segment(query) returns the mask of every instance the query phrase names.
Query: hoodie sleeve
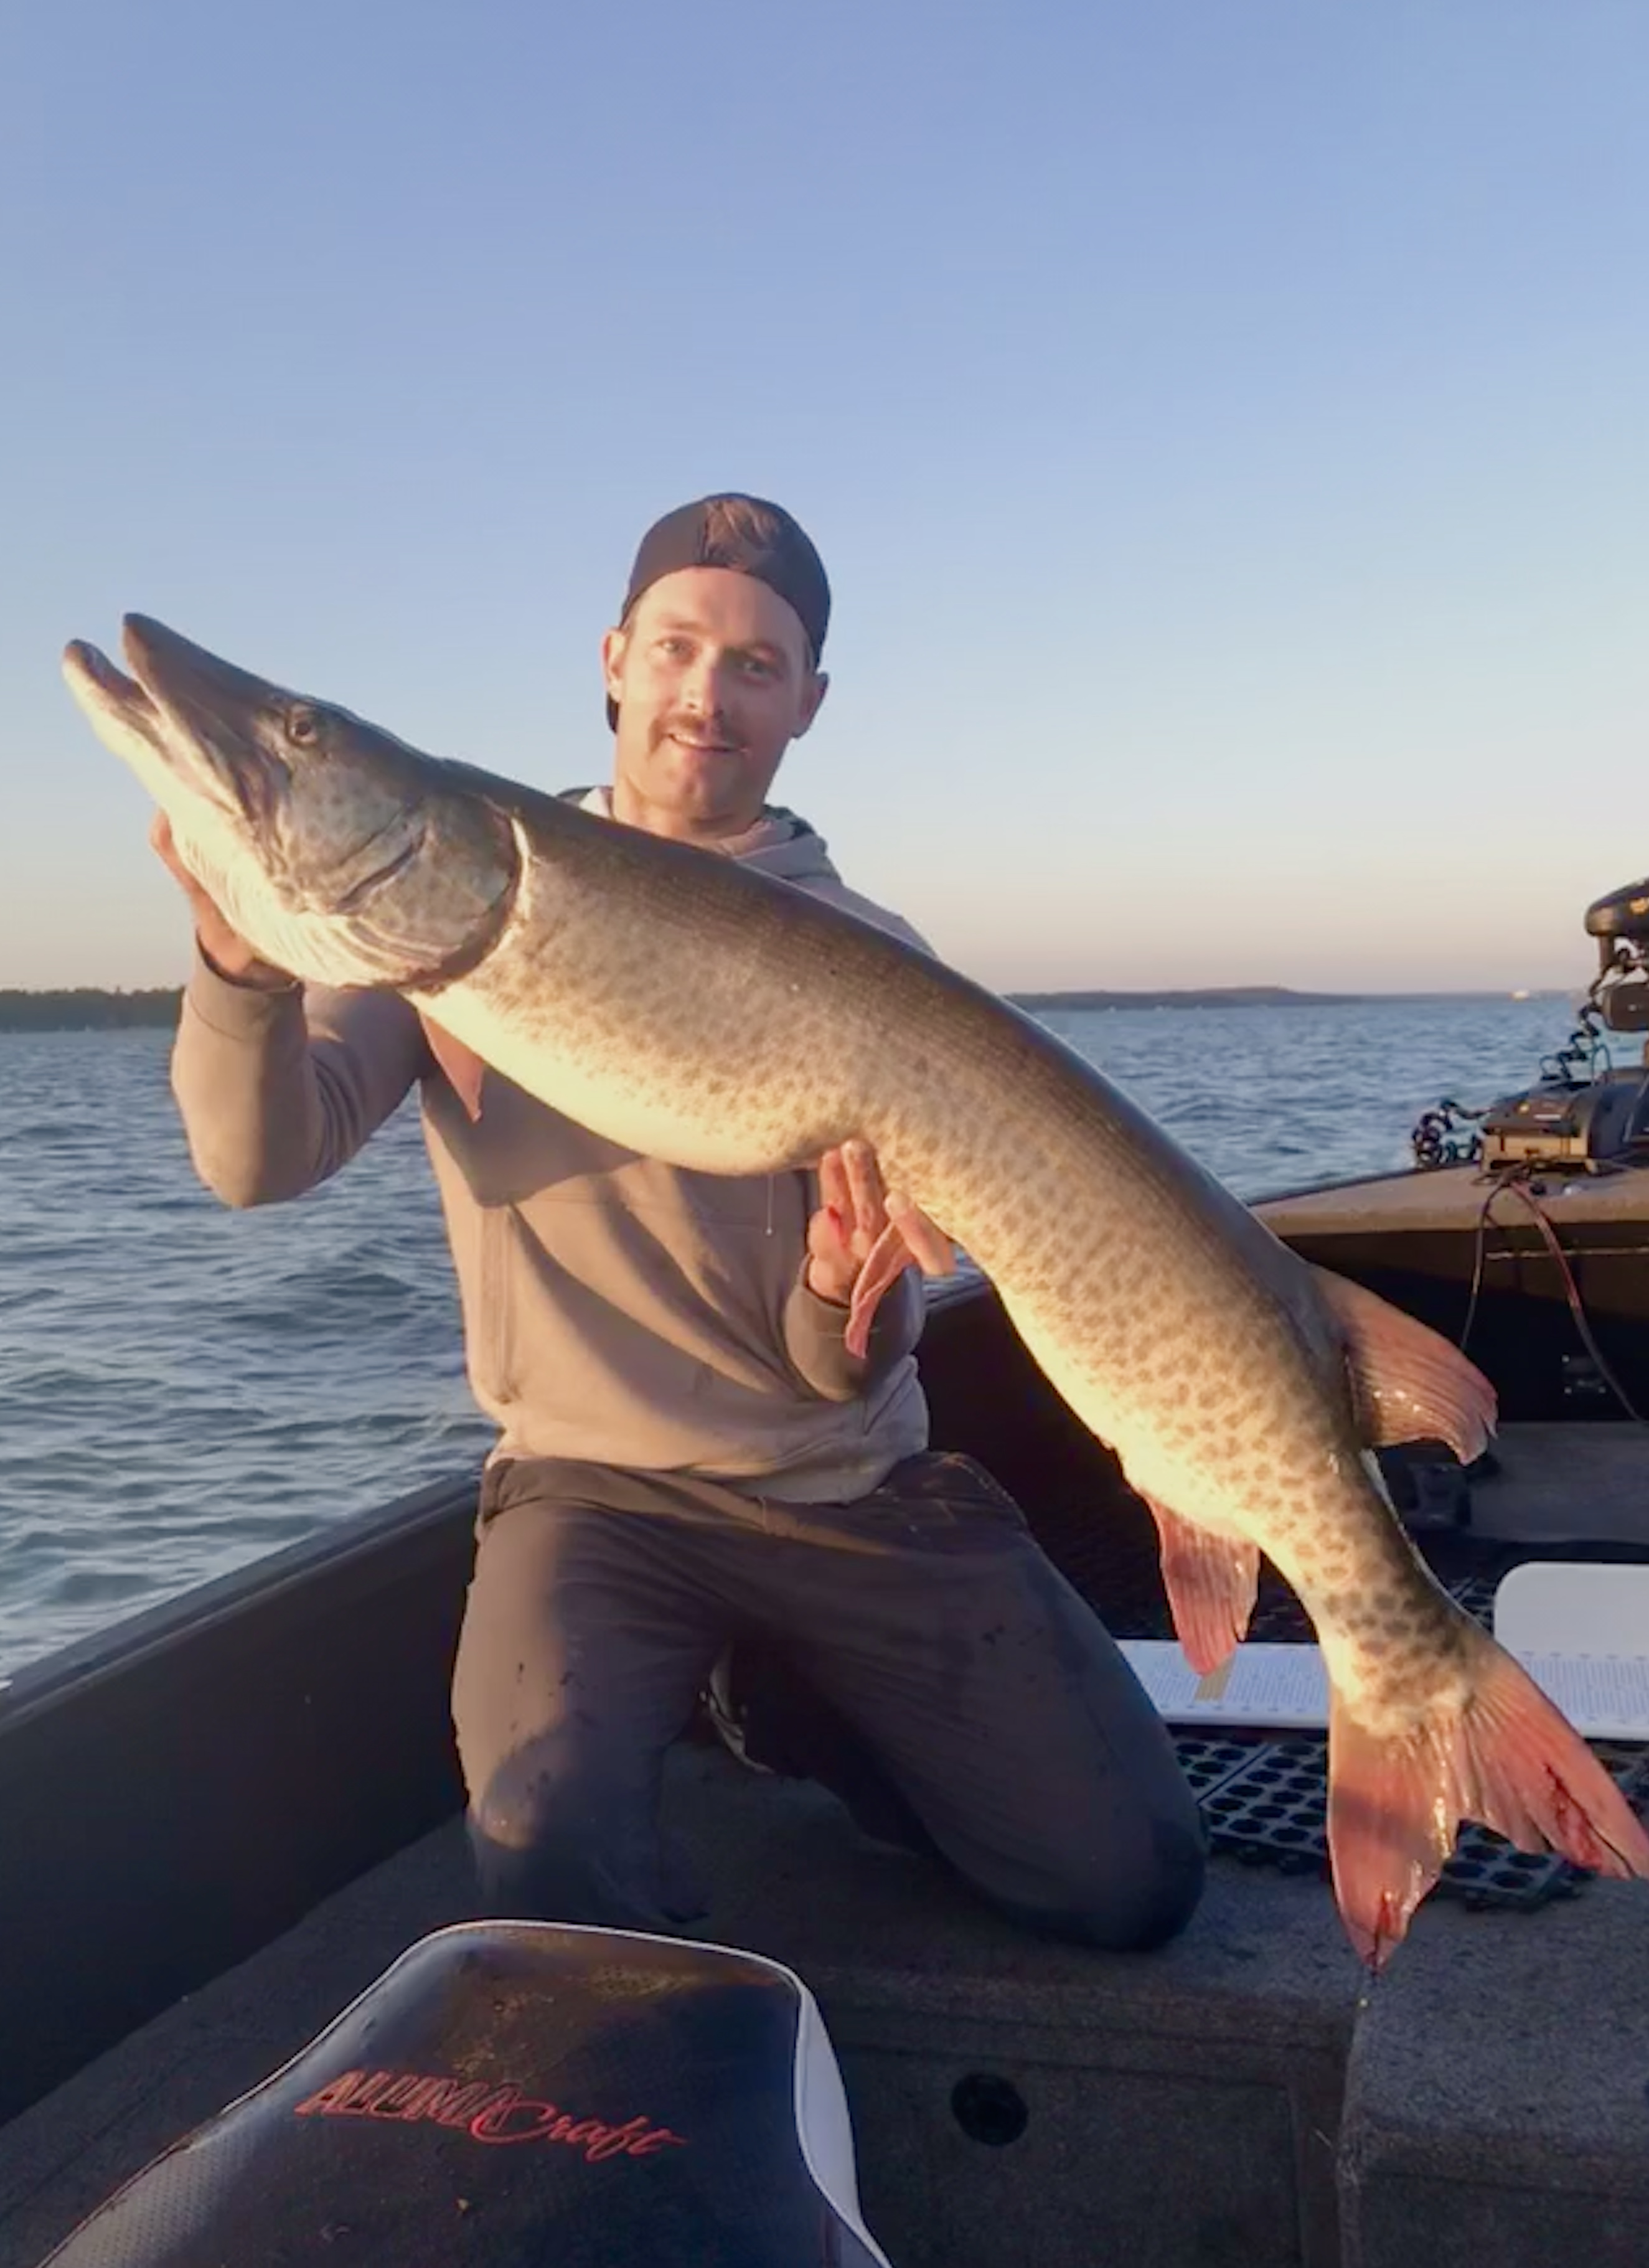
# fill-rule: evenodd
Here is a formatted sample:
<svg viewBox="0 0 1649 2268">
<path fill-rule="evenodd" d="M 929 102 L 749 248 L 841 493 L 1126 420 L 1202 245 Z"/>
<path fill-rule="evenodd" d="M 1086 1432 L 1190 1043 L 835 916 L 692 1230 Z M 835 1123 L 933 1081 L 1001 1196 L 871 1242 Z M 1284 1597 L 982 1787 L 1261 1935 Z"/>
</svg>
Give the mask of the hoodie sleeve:
<svg viewBox="0 0 1649 2268">
<path fill-rule="evenodd" d="M 172 1084 L 196 1172 L 216 1196 L 237 1209 L 281 1201 L 306 1193 L 338 1172 L 390 1116 L 428 1065 L 427 1045 L 414 1009 L 394 995 L 288 985 L 269 990 L 232 983 L 217 971 L 198 950 L 186 990 L 172 1062 Z"/>
<path fill-rule="evenodd" d="M 807 1285 L 805 1262 L 789 1296 L 783 1319 L 786 1349 L 791 1364 L 806 1385 L 824 1400 L 841 1403 L 858 1398 L 916 1348 L 925 1320 L 925 1295 L 918 1270 L 908 1268 L 884 1296 L 872 1320 L 867 1355 L 858 1359 L 847 1352 L 844 1341 L 849 1309 L 821 1297 Z"/>
</svg>

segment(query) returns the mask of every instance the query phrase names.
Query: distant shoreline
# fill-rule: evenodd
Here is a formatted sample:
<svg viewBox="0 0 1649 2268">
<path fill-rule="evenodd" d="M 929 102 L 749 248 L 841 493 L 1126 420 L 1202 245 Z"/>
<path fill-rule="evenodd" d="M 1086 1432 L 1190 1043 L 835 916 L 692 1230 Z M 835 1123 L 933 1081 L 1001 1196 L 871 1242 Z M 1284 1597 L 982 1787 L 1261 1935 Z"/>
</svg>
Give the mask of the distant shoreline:
<svg viewBox="0 0 1649 2268">
<path fill-rule="evenodd" d="M 76 988 L 50 990 L 0 990 L 0 1031 L 73 1031 L 172 1027 L 176 1024 L 180 1011 L 181 987 L 128 991 Z"/>
<path fill-rule="evenodd" d="M 1003 996 L 1018 1006 L 1035 1012 L 1051 1009 L 1082 1012 L 1116 1009 L 1165 1008 L 1177 1009 L 1363 1005 L 1441 999 L 1491 1001 L 1513 998 L 1569 998 L 1572 987 L 1531 988 L 1513 993 L 1509 988 L 1398 991 L 1315 992 L 1268 985 L 1159 990 L 1109 990 L 1016 991 Z"/>
<path fill-rule="evenodd" d="M 1457 991 L 1366 992 L 1334 993 L 1297 990 L 1284 987 L 1250 986 L 1180 990 L 1013 991 L 1003 996 L 1015 1005 L 1033 1012 L 1153 1009 L 1222 1009 L 1251 1007 L 1349 1006 L 1430 999 L 1501 1000 L 1510 998 L 1567 998 L 1574 987 L 1531 988 L 1527 994 L 1483 989 Z M 182 995 L 181 987 L 133 990 L 75 988 L 49 990 L 0 990 L 0 1030 L 29 1032 L 171 1027 L 177 1023 Z"/>
</svg>

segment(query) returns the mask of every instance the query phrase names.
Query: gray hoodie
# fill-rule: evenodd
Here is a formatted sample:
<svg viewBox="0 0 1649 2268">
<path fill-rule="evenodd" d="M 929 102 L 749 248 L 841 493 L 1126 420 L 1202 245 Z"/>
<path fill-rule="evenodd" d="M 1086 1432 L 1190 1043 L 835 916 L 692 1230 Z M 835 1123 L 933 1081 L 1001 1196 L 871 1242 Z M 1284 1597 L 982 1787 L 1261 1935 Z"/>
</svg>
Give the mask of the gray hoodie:
<svg viewBox="0 0 1649 2268">
<path fill-rule="evenodd" d="M 850 1501 L 874 1488 L 897 1461 L 926 1447 L 928 1417 L 913 1358 L 924 1303 L 914 1270 L 883 1302 L 863 1362 L 844 1350 L 845 1311 L 816 1297 L 804 1284 L 806 1224 L 818 1197 L 811 1174 L 741 1181 L 677 1169 L 602 1140 L 489 1071 L 480 1119 L 473 1123 L 433 1060 L 414 1009 L 393 993 L 290 986 L 270 992 L 229 983 L 197 954 L 173 1057 L 173 1083 L 197 1172 L 215 1194 L 236 1207 L 280 1201 L 309 1190 L 344 1167 L 416 1084 L 459 1281 L 471 1390 L 501 1432 L 493 1457 L 561 1457 L 718 1479 L 789 1501 Z M 725 851 L 922 946 L 908 925 L 843 887 L 817 833 L 790 812 L 769 810 Z M 605 789 L 580 799 L 611 815 Z"/>
</svg>

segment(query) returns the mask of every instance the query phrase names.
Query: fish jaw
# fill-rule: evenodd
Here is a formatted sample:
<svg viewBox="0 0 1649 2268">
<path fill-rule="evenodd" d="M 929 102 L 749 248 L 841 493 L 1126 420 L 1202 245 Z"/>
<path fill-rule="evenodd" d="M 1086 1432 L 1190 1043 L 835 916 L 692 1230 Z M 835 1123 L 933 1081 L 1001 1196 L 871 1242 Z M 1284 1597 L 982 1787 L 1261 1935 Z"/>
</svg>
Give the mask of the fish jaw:
<svg viewBox="0 0 1649 2268">
<path fill-rule="evenodd" d="M 173 844 L 188 871 L 242 933 L 269 935 L 280 911 L 279 898 L 266 887 L 240 793 L 206 745 L 174 731 L 168 714 L 137 680 L 124 674 L 95 646 L 77 640 L 65 648 L 62 669 L 70 691 L 105 746 L 124 760 L 170 821 Z"/>
<path fill-rule="evenodd" d="M 67 648 L 63 666 L 70 690 L 106 744 L 128 762 L 168 814 L 183 863 L 261 957 L 310 983 L 342 986 L 444 984 L 478 962 L 501 932 L 519 877 L 519 856 L 509 818 L 488 799 L 486 777 L 438 762 L 334 705 L 300 696 L 225 661 L 151 619 L 129 615 L 122 627 L 129 677 L 83 642 Z"/>
<path fill-rule="evenodd" d="M 245 822 L 239 798 L 204 749 L 188 739 L 180 747 L 170 732 L 167 715 L 138 681 L 124 674 L 96 647 L 84 641 L 72 641 L 63 652 L 63 672 L 70 691 L 105 745 L 122 758 L 170 818 L 180 846 L 195 840 L 237 841 Z"/>
</svg>

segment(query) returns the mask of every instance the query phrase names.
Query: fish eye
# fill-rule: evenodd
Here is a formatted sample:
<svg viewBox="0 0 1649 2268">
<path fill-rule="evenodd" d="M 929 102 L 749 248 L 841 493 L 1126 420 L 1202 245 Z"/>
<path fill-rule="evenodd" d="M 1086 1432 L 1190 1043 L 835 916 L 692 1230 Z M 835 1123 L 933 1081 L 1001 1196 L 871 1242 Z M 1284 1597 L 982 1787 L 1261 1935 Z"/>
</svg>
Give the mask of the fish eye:
<svg viewBox="0 0 1649 2268">
<path fill-rule="evenodd" d="M 314 746 L 320 739 L 320 726 L 319 716 L 313 708 L 306 704 L 298 704 L 289 711 L 285 724 L 286 738 L 294 744 L 303 747 Z"/>
</svg>

